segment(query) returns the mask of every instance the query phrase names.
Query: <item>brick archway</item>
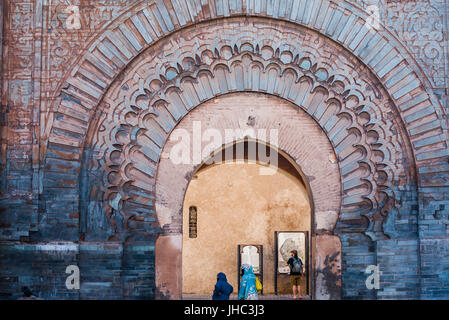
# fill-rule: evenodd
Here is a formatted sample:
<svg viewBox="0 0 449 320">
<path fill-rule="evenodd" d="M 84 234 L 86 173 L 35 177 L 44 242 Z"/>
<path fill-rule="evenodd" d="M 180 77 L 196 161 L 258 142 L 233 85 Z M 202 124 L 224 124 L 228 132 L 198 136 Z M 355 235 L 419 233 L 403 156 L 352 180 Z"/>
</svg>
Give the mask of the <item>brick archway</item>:
<svg viewBox="0 0 449 320">
<path fill-rule="evenodd" d="M 286 101 L 277 97 L 258 93 L 231 93 L 203 103 L 188 114 L 178 123 L 175 130 L 181 130 L 194 138 L 194 126 L 201 125 L 200 131 L 201 135 L 212 128 L 225 137 L 227 130 L 239 129 L 241 137 L 230 136 L 222 142 L 225 146 L 240 140 L 252 130 L 278 129 L 279 141 L 274 145 L 268 133 L 265 140 L 259 139 L 275 148 L 296 167 L 301 174 L 308 190 L 312 209 L 312 291 L 315 298 L 328 298 L 337 299 L 341 298 L 341 245 L 338 237 L 334 233 L 342 202 L 342 189 L 339 170 L 333 147 L 325 134 L 312 118 L 305 112 Z M 182 213 L 185 195 L 192 176 L 209 157 L 208 153 L 202 156 L 201 163 L 177 164 L 170 158 L 171 150 L 180 141 L 168 138 L 162 151 L 155 182 L 155 206 L 157 218 L 164 231 L 156 242 L 156 286 L 162 297 L 180 298 L 182 290 Z M 247 125 L 249 119 L 254 122 Z"/>
<path fill-rule="evenodd" d="M 238 20 L 229 20 L 230 28 L 222 30 L 220 25 L 205 25 L 198 45 L 198 33 L 192 37 L 188 29 L 153 48 L 174 53 L 178 41 L 184 41 L 184 51 L 177 51 L 175 55 L 160 59 L 149 52 L 135 60 L 121 79 L 111 86 L 101 105 L 102 114 L 91 124 L 88 145 L 85 149 L 85 158 L 82 203 L 91 204 L 81 208 L 81 227 L 87 240 L 106 239 L 131 242 L 147 241 L 157 234 L 157 226 L 162 227 L 160 219 L 154 220 L 161 208 L 154 208 L 156 188 L 155 179 L 163 148 L 170 133 L 183 118 L 196 107 L 215 97 L 234 92 L 260 92 L 285 99 L 308 113 L 327 136 L 337 155 L 342 185 L 342 203 L 338 211 L 339 219 L 333 232 L 339 234 L 347 249 L 352 246 L 357 247 L 353 256 L 350 249 L 343 262 L 343 270 L 358 270 L 342 273 L 350 279 L 342 282 L 351 288 L 363 272 L 366 263 L 359 264 L 360 250 L 374 263 L 376 256 L 372 249 L 373 241 L 386 239 L 400 228 L 403 234 L 413 235 L 416 231 L 416 211 L 410 210 L 416 203 L 415 172 L 404 167 L 415 168 L 408 136 L 389 96 L 376 79 L 365 67 L 353 61 L 332 43 L 313 33 L 294 37 L 296 32 L 281 22 L 283 32 L 269 31 L 272 27 L 254 21 L 237 28 L 231 24 L 241 25 Z M 256 25 L 268 38 L 252 44 L 244 31 L 253 29 Z M 336 50 L 341 56 L 326 56 L 306 39 L 315 35 L 322 44 L 321 50 L 329 46 L 328 52 Z M 398 205 L 406 194 L 415 194 L 405 205 Z M 296 54 L 292 42 L 297 44 L 304 51 Z M 220 43 L 212 35 L 217 33 L 223 34 Z M 398 226 L 397 215 L 406 217 Z M 105 226 L 98 233 L 97 225 Z M 328 296 L 325 289 L 321 296 Z M 176 68 L 166 67 L 175 64 Z"/>
<path fill-rule="evenodd" d="M 41 298 L 144 299 L 177 297 L 177 282 L 166 282 L 160 266 L 177 266 L 170 261 L 160 264 L 160 245 L 180 229 L 174 200 L 182 198 L 183 176 L 177 176 L 178 186 L 166 186 L 165 149 L 175 129 L 197 114 L 204 114 L 236 96 L 242 101 L 251 97 L 266 111 L 275 104 L 278 108 L 267 112 L 280 121 L 293 142 L 282 144 L 283 151 L 301 141 L 305 122 L 321 133 L 291 151 L 308 157 L 292 160 L 307 176 L 317 207 L 331 203 L 322 195 L 331 192 L 328 185 L 313 185 L 324 181 L 340 188 L 331 198 L 341 201 L 333 210 L 315 210 L 314 298 L 375 299 L 446 299 L 449 295 L 449 152 L 447 22 L 448 0 L 378 1 L 381 21 L 373 21 L 372 0 L 80 0 L 72 1 L 8 0 L 0 2 L 1 72 L 2 102 L 1 106 L 0 227 L 0 297 L 15 299 L 25 285 Z M 318 162 L 324 167 L 331 163 L 319 145 L 329 146 L 334 155 L 335 177 L 309 173 Z M 79 291 L 65 286 L 67 265 L 78 265 L 82 277 Z M 370 289 L 366 282 L 369 271 L 380 270 L 380 287 Z M 253 111 L 258 117 L 230 123 L 229 128 L 245 127 L 267 116 Z M 319 149 L 316 161 L 304 161 Z M 242 117 L 238 110 L 232 108 L 236 120 Z M 297 121 L 293 130 L 285 123 Z M 213 114 L 200 121 L 214 120 Z"/>
<path fill-rule="evenodd" d="M 299 230 L 307 232 L 309 241 L 304 247 L 303 261 L 307 260 L 305 274 L 300 285 L 302 294 L 311 296 L 311 258 L 310 242 L 312 226 L 311 215 L 311 195 L 304 181 L 304 175 L 290 156 L 270 144 L 257 139 L 257 135 L 270 140 L 277 131 L 258 130 L 250 129 L 252 124 L 261 119 L 250 116 L 248 129 L 228 130 L 228 133 L 247 131 L 247 137 L 220 147 L 195 171 L 185 193 L 183 206 L 182 267 L 182 298 L 209 297 L 210 285 L 216 278 L 218 269 L 225 273 L 229 282 L 234 288 L 238 288 L 238 275 L 235 268 L 239 260 L 235 250 L 239 244 L 257 243 L 263 246 L 263 293 L 267 299 L 275 293 L 275 231 L 281 230 L 288 231 Z M 277 281 L 277 294 L 291 293 L 289 278 L 283 275 Z M 229 94 L 213 104 L 229 105 L 229 101 L 238 94 Z M 260 106 L 261 94 L 256 94 L 253 102 Z M 215 139 L 221 135 L 215 130 L 208 130 Z M 204 270 L 199 277 L 196 272 L 200 266 Z M 208 108 L 205 103 L 200 109 Z M 182 134 L 187 132 L 175 130 Z"/>
<path fill-rule="evenodd" d="M 423 90 L 419 70 L 404 59 L 405 51 L 386 31 L 371 32 L 360 21 L 360 12 L 347 10 L 337 6 L 308 7 L 308 16 L 292 23 L 258 17 L 247 17 L 244 23 L 231 18 L 196 24 L 190 28 L 170 28 L 162 3 L 131 18 L 125 24 L 100 36 L 66 82 L 46 128 L 45 162 L 48 167 L 57 169 L 44 172 L 44 179 L 62 184 L 67 168 L 59 170 L 67 155 L 76 157 L 76 161 L 64 164 L 68 168 L 79 165 L 83 159 L 80 184 L 73 188 L 79 191 L 81 232 L 84 240 L 145 242 L 158 232 L 154 209 L 154 177 L 162 148 L 169 133 L 190 110 L 210 99 L 231 92 L 262 92 L 280 97 L 295 104 L 309 113 L 327 134 L 340 162 L 343 198 L 336 232 L 342 235 L 344 246 L 361 247 L 346 257 L 347 270 L 356 264 L 358 269 L 349 278 L 359 278 L 364 268 L 355 262 L 360 249 L 375 262 L 371 242 L 399 234 L 406 237 L 417 237 L 417 181 L 430 170 L 432 163 L 446 154 L 444 148 L 424 153 L 415 146 L 429 143 L 429 130 L 438 130 L 438 140 L 447 133 L 436 116 L 440 107 L 432 95 Z M 166 29 L 163 41 L 155 42 L 148 32 L 151 21 Z M 323 27 L 320 22 L 329 13 L 332 23 Z M 169 56 L 159 57 L 156 52 L 171 52 Z M 222 34 L 221 40 L 214 39 L 213 34 Z M 359 288 L 355 295 L 365 291 Z"/>
<path fill-rule="evenodd" d="M 151 54 L 142 55 L 130 67 L 125 77 L 111 87 L 101 106 L 103 115 L 91 123 L 88 144 L 85 153 L 87 177 L 97 177 L 83 182 L 84 187 L 104 194 L 104 206 L 97 208 L 101 218 L 103 210 L 121 213 L 110 220 L 115 226 L 115 234 L 124 232 L 129 218 L 135 218 L 135 205 L 145 206 L 145 199 L 153 199 L 154 179 L 163 146 L 169 134 L 180 120 L 194 108 L 209 99 L 232 92 L 261 92 L 281 97 L 297 105 L 314 118 L 332 143 L 342 168 L 343 200 L 340 225 L 344 232 L 364 232 L 374 240 L 385 238 L 384 221 L 390 211 L 397 210 L 397 201 L 403 192 L 395 185 L 405 185 L 413 191 L 414 170 L 405 170 L 404 163 L 410 168 L 416 167 L 407 134 L 390 98 L 371 74 L 362 66 L 352 63 L 345 57 L 324 56 L 301 36 L 295 38 L 286 25 L 283 33 L 273 32 L 259 45 L 252 45 L 241 32 L 256 27 L 251 23 L 237 29 L 238 20 L 228 22 L 232 28 L 221 31 L 223 38 L 219 43 L 212 35 L 220 32 L 221 26 L 205 26 L 202 45 L 194 51 L 198 35 L 190 36 L 189 29 L 159 46 L 166 51 L 173 51 L 179 41 L 185 41 L 184 50 L 162 61 Z M 304 52 L 300 55 L 292 53 L 293 47 L 285 41 L 301 44 Z M 269 32 L 270 27 L 258 24 L 259 31 Z M 330 46 L 329 51 L 336 48 L 334 44 L 323 42 L 323 48 Z M 180 60 L 177 68 L 168 68 L 163 65 L 171 65 Z M 98 197 L 91 192 L 83 201 Z M 142 198 L 135 194 L 134 188 L 139 189 L 138 193 L 146 196 Z M 107 188 L 99 189 L 94 186 L 102 184 Z M 413 232 L 413 224 L 409 223 L 409 232 Z M 86 232 L 90 228 L 84 224 Z"/>
<path fill-rule="evenodd" d="M 42 143 L 42 155 L 45 155 L 48 144 L 60 142 L 59 136 L 53 132 L 52 127 L 61 128 L 60 117 L 55 117 L 55 112 L 65 114 L 66 108 L 60 106 L 63 92 L 75 97 L 82 109 L 95 109 L 112 82 L 136 57 L 165 37 L 187 27 L 207 21 L 238 16 L 269 18 L 278 21 L 287 21 L 305 29 L 317 31 L 322 37 L 334 41 L 359 60 L 379 79 L 394 101 L 407 128 L 412 141 L 417 144 L 425 143 L 420 135 L 430 127 L 447 136 L 447 129 L 438 119 L 438 115 L 442 113 L 440 103 L 433 93 L 424 89 L 428 81 L 418 65 L 402 43 L 381 24 L 378 29 L 370 28 L 367 23 L 368 14 L 347 1 L 336 3 L 316 0 L 310 1 L 300 0 L 277 6 L 266 0 L 256 3 L 251 1 L 239 0 L 232 4 L 211 0 L 201 5 L 172 4 L 155 1 L 146 1 L 133 7 L 131 11 L 108 24 L 106 30 L 93 39 L 87 50 L 57 89 L 55 106 L 47 113 Z M 446 155 L 443 150 L 435 150 L 431 156 L 419 156 L 417 151 L 416 159 L 426 165 L 426 160 L 436 159 Z M 94 113 L 89 113 L 87 118 L 83 118 L 87 123 Z M 84 138 L 86 130 L 82 130 Z"/>
</svg>

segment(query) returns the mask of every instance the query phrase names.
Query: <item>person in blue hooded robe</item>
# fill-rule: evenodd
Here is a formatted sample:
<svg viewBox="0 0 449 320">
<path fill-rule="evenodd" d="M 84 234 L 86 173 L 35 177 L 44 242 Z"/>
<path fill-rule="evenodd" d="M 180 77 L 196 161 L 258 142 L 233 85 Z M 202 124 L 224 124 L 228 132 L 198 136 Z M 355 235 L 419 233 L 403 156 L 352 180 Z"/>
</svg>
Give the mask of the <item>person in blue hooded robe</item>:
<svg viewBox="0 0 449 320">
<path fill-rule="evenodd" d="M 227 281 L 226 275 L 221 272 L 217 274 L 217 282 L 215 285 L 214 291 L 213 293 L 212 300 L 229 300 L 230 295 L 233 291 L 233 288 Z"/>
</svg>

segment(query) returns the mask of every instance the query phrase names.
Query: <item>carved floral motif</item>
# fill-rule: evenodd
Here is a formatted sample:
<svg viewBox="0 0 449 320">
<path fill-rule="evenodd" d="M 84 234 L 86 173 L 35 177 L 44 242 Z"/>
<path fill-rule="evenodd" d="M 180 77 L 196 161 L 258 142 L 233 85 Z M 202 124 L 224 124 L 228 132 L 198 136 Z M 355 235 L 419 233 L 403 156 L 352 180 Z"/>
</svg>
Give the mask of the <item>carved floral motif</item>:
<svg viewBox="0 0 449 320">
<path fill-rule="evenodd" d="M 66 73 L 68 67 L 74 65 L 82 52 L 87 49 L 85 47 L 96 33 L 104 28 L 104 25 L 116 18 L 135 3 L 125 0 L 51 0 L 47 8 L 48 22 L 46 33 L 43 33 L 46 37 L 48 49 L 47 55 L 49 80 L 46 84 L 50 92 L 56 90 L 59 83 L 58 79 L 62 79 Z M 67 23 L 68 19 L 73 12 L 69 10 L 71 6 L 76 6 L 79 10 L 79 15 L 81 28 L 68 28 Z"/>
<path fill-rule="evenodd" d="M 221 39 L 210 38 L 212 32 L 205 33 L 172 38 L 158 49 L 175 54 L 162 57 L 144 53 L 111 88 L 104 98 L 105 108 L 92 141 L 86 177 L 90 177 L 91 194 L 89 198 L 103 201 L 89 201 L 92 205 L 99 206 L 95 210 L 105 211 L 117 233 L 128 229 L 131 221 L 153 215 L 154 209 L 152 205 L 155 173 L 162 146 L 177 122 L 192 108 L 213 97 L 230 92 L 246 91 L 265 92 L 289 100 L 310 114 L 328 135 L 335 149 L 342 172 L 342 182 L 344 191 L 341 220 L 355 220 L 354 215 L 367 218 L 368 224 L 361 223 L 356 229 L 366 232 L 374 238 L 383 237 L 382 224 L 387 214 L 396 207 L 395 192 L 390 186 L 407 184 L 407 175 L 402 166 L 403 148 L 399 135 L 391 133 L 398 131 L 386 93 L 366 75 L 367 70 L 360 69 L 343 56 L 331 54 L 338 51 L 326 46 L 320 38 L 311 33 L 304 33 L 300 36 L 284 29 L 282 36 L 275 31 L 259 26 L 258 34 L 270 34 L 270 38 L 254 38 L 244 31 L 245 27 L 233 28 L 232 25 L 220 30 Z M 235 34 L 237 29 L 243 35 Z"/>
<path fill-rule="evenodd" d="M 447 75 L 445 62 L 444 29 L 444 11 L 440 11 L 432 4 L 438 4 L 443 8 L 444 2 L 440 1 L 418 0 L 411 1 L 377 0 L 357 0 L 356 3 L 365 9 L 371 6 L 377 6 L 379 9 L 380 22 L 399 37 L 404 43 L 421 65 L 431 81 L 436 88 L 445 88 Z"/>
</svg>

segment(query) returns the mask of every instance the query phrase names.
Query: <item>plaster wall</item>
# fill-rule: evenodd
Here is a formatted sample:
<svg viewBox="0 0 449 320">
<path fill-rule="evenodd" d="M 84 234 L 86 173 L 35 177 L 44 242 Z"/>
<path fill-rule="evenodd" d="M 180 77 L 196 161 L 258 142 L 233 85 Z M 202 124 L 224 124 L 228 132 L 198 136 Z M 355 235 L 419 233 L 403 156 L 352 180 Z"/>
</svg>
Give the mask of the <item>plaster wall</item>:
<svg viewBox="0 0 449 320">
<path fill-rule="evenodd" d="M 238 279 L 237 269 L 238 263 L 237 248 L 238 244 L 263 244 L 264 294 L 274 293 L 274 231 L 310 231 L 310 208 L 307 192 L 302 182 L 289 173 L 281 169 L 275 170 L 273 175 L 260 175 L 260 164 L 238 161 L 233 163 L 218 164 L 199 171 L 192 180 L 187 191 L 183 209 L 183 251 L 182 255 L 183 267 L 183 293 L 208 294 L 212 292 L 218 272 L 224 272 L 237 293 Z M 189 238 L 189 206 L 197 206 L 198 238 Z M 282 276 L 280 292 L 288 291 L 288 277 Z M 305 278 L 303 288 L 305 291 Z"/>
</svg>

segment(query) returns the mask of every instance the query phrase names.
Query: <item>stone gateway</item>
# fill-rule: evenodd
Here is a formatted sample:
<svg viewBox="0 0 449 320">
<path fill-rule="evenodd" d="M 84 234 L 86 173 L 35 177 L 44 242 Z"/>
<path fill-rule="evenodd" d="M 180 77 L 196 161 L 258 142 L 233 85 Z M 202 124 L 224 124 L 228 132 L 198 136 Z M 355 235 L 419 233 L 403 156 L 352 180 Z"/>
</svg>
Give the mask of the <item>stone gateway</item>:
<svg viewBox="0 0 449 320">
<path fill-rule="evenodd" d="M 212 293 L 217 272 L 225 272 L 237 291 L 237 244 L 263 245 L 264 292 L 274 293 L 275 231 L 307 231 L 307 283 L 301 286 L 312 299 L 449 299 L 449 137 L 449 0 L 390 1 L 386 0 L 135 0 L 7 0 L 0 2 L 1 101 L 0 202 L 0 299 L 17 299 L 23 286 L 29 287 L 35 295 L 45 299 L 181 299 L 186 293 Z M 276 167 L 264 153 L 250 155 L 254 145 L 276 156 Z M 186 155 L 199 161 L 174 161 L 175 156 Z M 224 160 L 216 155 L 229 151 L 233 156 Z M 185 312 L 196 313 L 194 305 Z"/>
</svg>

